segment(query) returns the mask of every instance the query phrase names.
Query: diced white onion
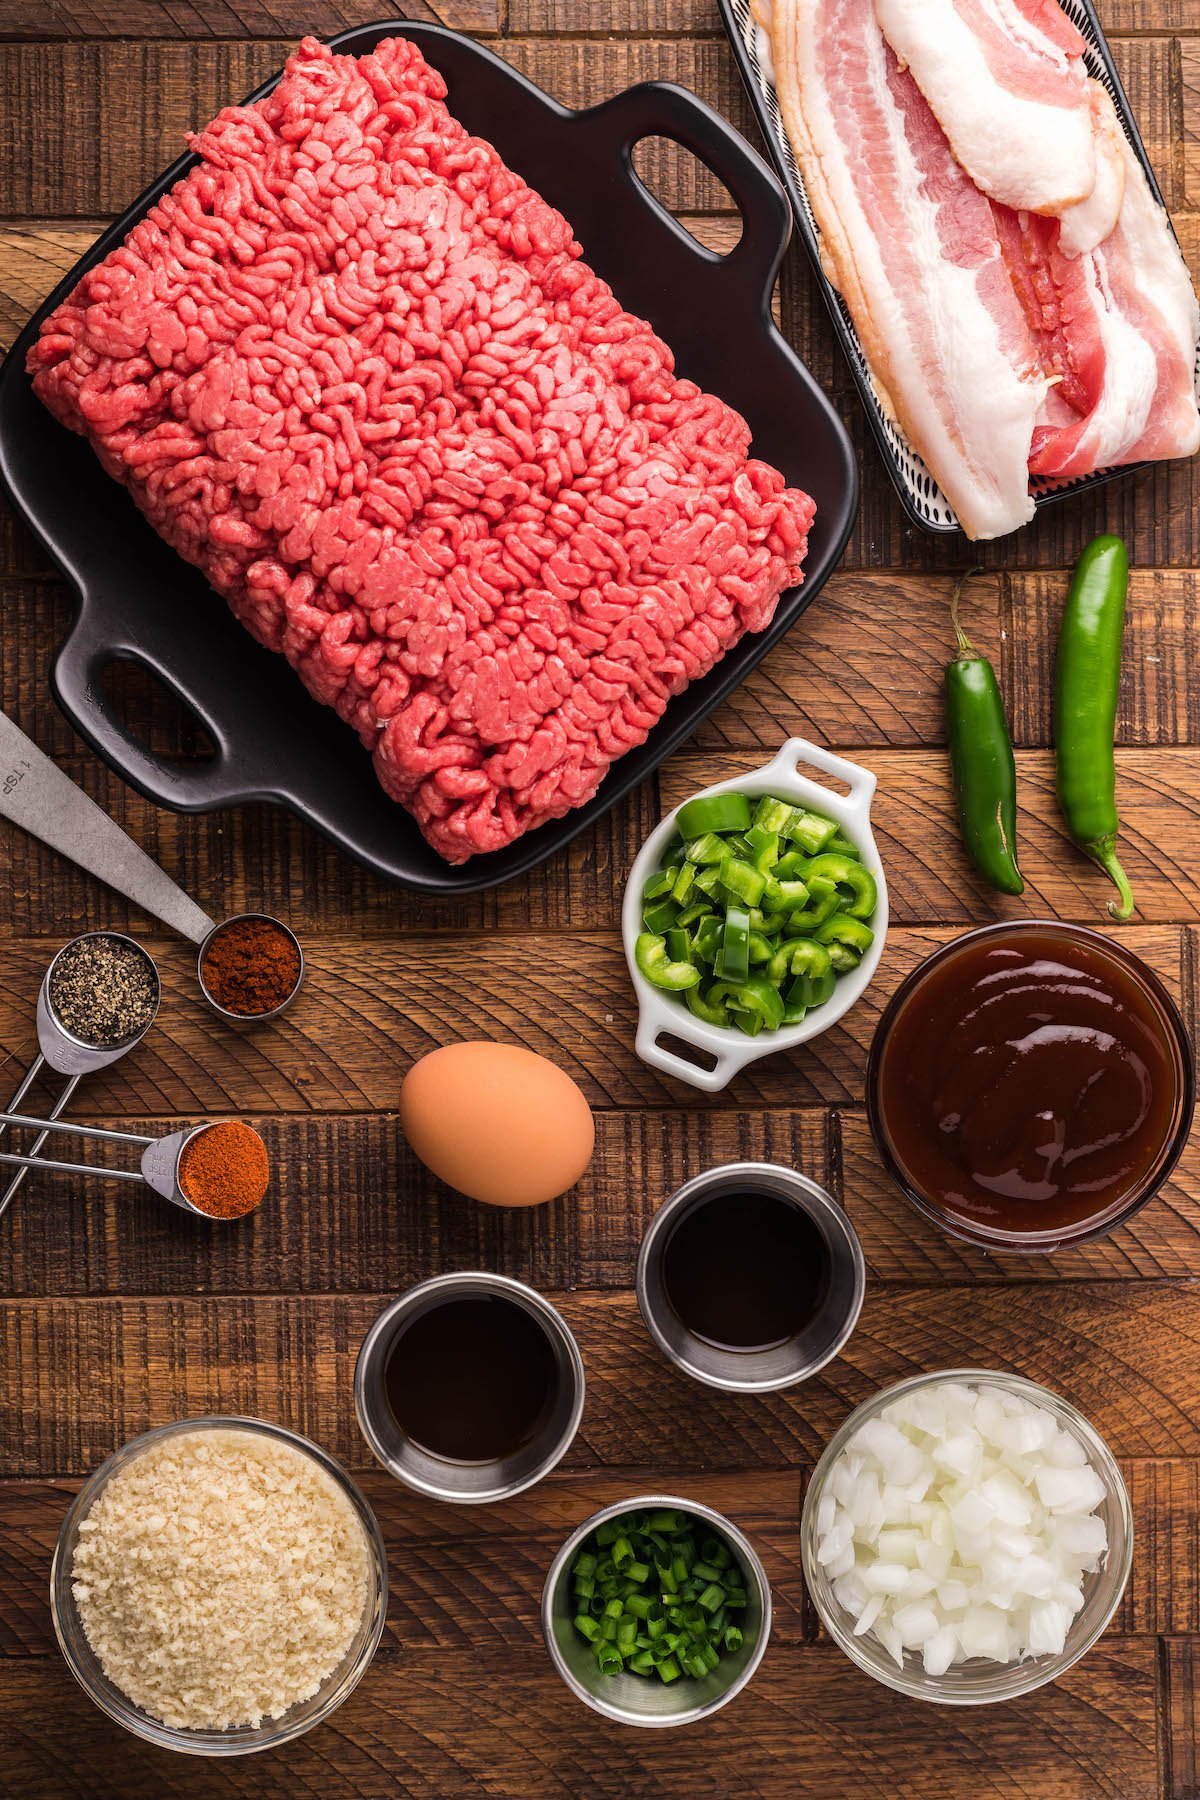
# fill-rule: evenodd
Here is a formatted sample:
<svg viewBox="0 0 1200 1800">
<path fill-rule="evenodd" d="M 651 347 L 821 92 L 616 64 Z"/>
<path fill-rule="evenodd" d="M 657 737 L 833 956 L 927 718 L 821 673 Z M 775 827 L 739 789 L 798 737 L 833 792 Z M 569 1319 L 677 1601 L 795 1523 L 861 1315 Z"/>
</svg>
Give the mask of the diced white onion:
<svg viewBox="0 0 1200 1800">
<path fill-rule="evenodd" d="M 942 1381 L 890 1402 L 879 1415 L 860 1426 L 831 1470 L 817 1504 L 817 1558 L 857 1636 L 871 1633 L 901 1668 L 907 1655 L 918 1655 L 932 1678 L 974 1657 L 1004 1663 L 1062 1652 L 1073 1620 L 1084 1603 L 1084 1577 L 1098 1570 L 1109 1548 L 1105 1523 L 1098 1510 L 1107 1493 L 1082 1444 L 1044 1407 L 998 1389 Z"/>
</svg>

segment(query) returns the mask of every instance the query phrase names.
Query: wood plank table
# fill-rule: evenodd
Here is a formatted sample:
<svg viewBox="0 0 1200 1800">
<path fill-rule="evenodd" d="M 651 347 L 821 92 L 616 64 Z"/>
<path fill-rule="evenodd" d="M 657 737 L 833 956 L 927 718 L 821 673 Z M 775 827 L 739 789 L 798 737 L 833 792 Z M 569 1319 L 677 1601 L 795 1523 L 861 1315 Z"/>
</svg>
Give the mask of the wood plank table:
<svg viewBox="0 0 1200 1800">
<path fill-rule="evenodd" d="M 87 1087 L 88 1115 L 154 1126 L 230 1110 L 260 1122 L 279 1169 L 276 1199 L 249 1225 L 215 1232 L 124 1197 L 31 1181 L 0 1231 L 0 1794 L 11 1800 L 179 1796 L 556 1796 L 754 1795 L 971 1800 L 1197 1800 L 1200 1649 L 1200 1159 L 1193 1144 L 1165 1194 L 1109 1241 L 1047 1261 L 996 1261 L 939 1235 L 911 1214 L 881 1175 L 863 1118 L 863 1060 L 883 1000 L 928 947 L 1000 912 L 1099 920 L 1105 882 L 1067 843 L 1054 804 L 1048 730 L 1050 646 L 1070 560 L 1097 529 L 1122 531 L 1135 556 L 1118 755 L 1125 852 L 1142 910 L 1125 933 L 1196 1018 L 1200 784 L 1200 464 L 1159 468 L 1047 513 L 1015 540 L 981 552 L 966 624 L 1001 667 L 1019 749 L 1026 898 L 997 906 L 963 862 L 951 813 L 939 702 L 951 580 L 968 551 L 908 529 L 875 455 L 801 256 L 791 254 L 778 295 L 783 326 L 835 397 L 863 454 L 864 506 L 844 564 L 814 609 L 657 779 L 529 880 L 441 907 L 378 884 L 281 812 L 183 818 L 153 811 L 82 748 L 51 703 L 46 670 L 72 604 L 63 584 L 11 518 L 0 519 L 0 693 L 17 720 L 218 917 L 261 902 L 289 916 L 311 953 L 307 995 L 280 1028 L 242 1037 L 214 1035 L 193 987 L 189 953 L 48 852 L 0 827 L 0 1040 L 11 1073 L 30 1051 L 33 997 L 52 946 L 84 926 L 133 927 L 154 949 L 166 977 L 162 1020 L 137 1054 Z M 151 1424 L 205 1411 L 255 1413 L 307 1432 L 360 1474 L 390 1543 L 393 1597 L 385 1642 L 366 1680 L 333 1722 L 273 1757 L 208 1764 L 153 1753 L 82 1700 L 56 1651 L 45 1597 L 51 1551 L 68 1496 L 108 1451 Z M 1008 1707 L 953 1713 L 905 1702 L 860 1676 L 821 1635 L 802 1583 L 796 1527 L 805 1472 L 848 1409 L 897 1377 L 958 1362 L 1010 1367 L 1067 1393 L 1092 1418 L 1123 1461 L 1138 1523 L 1134 1575 L 1112 1631 L 1062 1683 Z M 639 1065 L 617 927 L 618 895 L 637 845 L 662 808 L 698 785 L 752 765 L 790 733 L 809 734 L 872 765 L 895 918 L 883 969 L 865 1003 L 811 1050 L 761 1062 L 711 1103 Z M 307 6 L 296 0 L 0 0 L 0 316 L 5 340 L 98 231 L 179 148 L 182 133 L 261 81 L 305 28 L 328 33 L 376 15 L 374 0 Z M 584 1346 L 590 1394 L 582 1430 L 563 1471 L 517 1503 L 477 1512 L 425 1505 L 373 1469 L 355 1424 L 350 1381 L 360 1337 L 385 1298 L 434 1271 L 483 1265 L 528 1279 L 559 1301 Z M 737 1518 L 764 1550 L 777 1602 L 775 1638 L 754 1685 L 714 1721 L 685 1733 L 619 1731 L 577 1705 L 548 1665 L 535 1620 L 543 1571 L 562 1538 L 593 1507 L 651 1484 L 708 1500 Z M 864 1242 L 871 1280 L 861 1324 L 844 1355 L 806 1387 L 749 1403 L 691 1386 L 653 1354 L 630 1292 L 636 1244 L 656 1205 L 687 1175 L 739 1156 L 799 1165 L 843 1200 Z M 552 1055 L 579 1080 L 597 1112 L 597 1155 L 577 1193 L 536 1214 L 500 1216 L 438 1189 L 398 1142 L 397 1083 L 413 1055 L 481 1029 Z M 748 111 L 709 0 L 435 0 L 445 21 L 481 35 L 566 103 L 587 103 L 649 76 L 683 81 L 749 131 Z M 1194 270 L 1200 266 L 1200 7 L 1195 0 L 1102 0 L 1116 57 Z M 649 145 L 645 175 L 706 243 L 729 245 L 736 230 L 728 197 L 690 157 Z M 139 729 L 170 754 L 198 753 L 189 725 L 133 681 L 120 690 Z"/>
</svg>

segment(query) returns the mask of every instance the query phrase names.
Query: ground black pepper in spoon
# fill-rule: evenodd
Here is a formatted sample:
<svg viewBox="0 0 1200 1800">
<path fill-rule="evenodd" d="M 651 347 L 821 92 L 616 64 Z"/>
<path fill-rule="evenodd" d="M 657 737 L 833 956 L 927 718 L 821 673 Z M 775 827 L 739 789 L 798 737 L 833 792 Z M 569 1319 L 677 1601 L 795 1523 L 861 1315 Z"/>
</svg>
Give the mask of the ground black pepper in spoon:
<svg viewBox="0 0 1200 1800">
<path fill-rule="evenodd" d="M 99 1048 L 120 1045 L 139 1033 L 153 1016 L 158 1002 L 158 982 L 150 960 L 137 946 L 122 938 L 91 934 L 71 942 L 55 961 L 49 981 L 49 1001 L 56 1017 L 65 1030 L 84 1044 Z"/>
</svg>

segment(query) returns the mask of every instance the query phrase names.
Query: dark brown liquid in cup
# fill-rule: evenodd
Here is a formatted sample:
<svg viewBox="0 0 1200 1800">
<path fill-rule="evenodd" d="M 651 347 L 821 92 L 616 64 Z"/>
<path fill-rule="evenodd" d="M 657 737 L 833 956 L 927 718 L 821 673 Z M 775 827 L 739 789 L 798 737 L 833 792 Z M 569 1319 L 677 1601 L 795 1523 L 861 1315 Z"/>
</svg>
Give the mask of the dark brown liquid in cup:
<svg viewBox="0 0 1200 1800">
<path fill-rule="evenodd" d="M 829 1277 L 829 1254 L 820 1230 L 802 1209 L 771 1194 L 748 1192 L 713 1196 L 690 1209 L 670 1233 L 663 1252 L 662 1277 L 667 1300 L 687 1331 L 720 1349 L 761 1351 L 787 1342 L 808 1326 L 823 1300 Z"/>
<path fill-rule="evenodd" d="M 556 1386 L 557 1366 L 553 1348 L 541 1324 L 526 1309 L 505 1298 L 477 1295 L 452 1298 L 419 1314 L 397 1339 L 385 1367 L 385 1390 L 398 1426 L 413 1442 L 434 1455 L 461 1462 L 490 1462 L 506 1457 L 531 1442 L 548 1415 Z"/>
<path fill-rule="evenodd" d="M 931 970 L 905 1001 L 890 1028 L 880 1061 L 878 1096 L 883 1131 L 911 1186 L 928 1201 L 967 1221 L 1012 1234 L 1054 1231 L 1104 1214 L 1135 1192 L 1155 1168 L 1178 1125 L 1182 1094 L 1181 1068 L 1170 1024 L 1154 996 L 1125 964 L 1099 946 L 1064 933 L 1024 930 L 971 942 Z"/>
</svg>

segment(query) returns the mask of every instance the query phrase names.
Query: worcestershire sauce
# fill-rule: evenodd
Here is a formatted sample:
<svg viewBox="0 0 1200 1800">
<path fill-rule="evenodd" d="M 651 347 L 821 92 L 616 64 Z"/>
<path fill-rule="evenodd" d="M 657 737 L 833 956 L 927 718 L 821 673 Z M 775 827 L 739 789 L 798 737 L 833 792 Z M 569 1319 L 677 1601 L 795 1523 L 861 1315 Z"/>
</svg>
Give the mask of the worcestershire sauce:
<svg viewBox="0 0 1200 1800">
<path fill-rule="evenodd" d="M 552 1346 L 536 1317 L 508 1299 L 483 1295 L 453 1297 L 419 1314 L 397 1339 L 385 1368 L 385 1388 L 396 1423 L 412 1441 L 434 1455 L 459 1462 L 489 1462 L 504 1458 L 531 1442 L 549 1412 L 556 1386 L 557 1366 Z"/>
<path fill-rule="evenodd" d="M 802 1209 L 768 1192 L 753 1191 L 715 1195 L 688 1211 L 669 1235 L 663 1254 L 662 1277 L 667 1300 L 683 1325 L 694 1335 L 721 1349 L 760 1351 L 790 1341 L 810 1323 L 824 1298 L 829 1278 L 829 1255 L 820 1230 Z"/>
<path fill-rule="evenodd" d="M 1089 937 L 1052 927 L 1030 926 L 978 937 L 933 966 L 903 1001 L 888 1030 L 879 1063 L 877 1102 L 882 1133 L 909 1184 L 928 1202 L 966 1221 L 1011 1234 L 1052 1231 L 1102 1215 L 1135 1192 L 1154 1172 L 1179 1124 L 1184 1084 L 1174 1031 L 1152 991 L 1126 962 Z"/>
</svg>

